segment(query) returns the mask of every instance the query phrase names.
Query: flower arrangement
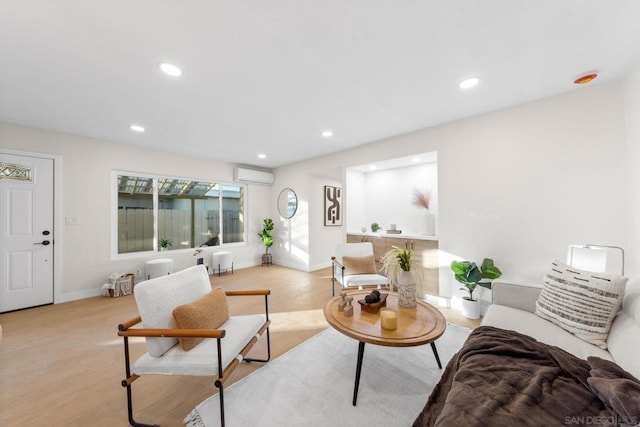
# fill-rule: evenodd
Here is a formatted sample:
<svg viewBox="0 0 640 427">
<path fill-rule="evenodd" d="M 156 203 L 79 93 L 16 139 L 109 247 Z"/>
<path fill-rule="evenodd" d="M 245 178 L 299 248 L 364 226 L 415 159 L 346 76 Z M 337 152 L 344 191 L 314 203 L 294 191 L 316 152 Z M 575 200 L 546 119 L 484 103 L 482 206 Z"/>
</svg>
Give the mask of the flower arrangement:
<svg viewBox="0 0 640 427">
<path fill-rule="evenodd" d="M 412 257 L 413 253 L 411 250 L 393 246 L 381 257 L 382 265 L 382 269 L 393 285 L 397 284 L 400 271 L 411 272 L 417 284 L 421 285 L 423 281 L 423 270 L 419 261 Z"/>
<path fill-rule="evenodd" d="M 424 191 L 414 187 L 412 197 L 412 205 L 422 208 L 429 209 L 430 199 L 430 195 L 426 190 Z"/>
</svg>

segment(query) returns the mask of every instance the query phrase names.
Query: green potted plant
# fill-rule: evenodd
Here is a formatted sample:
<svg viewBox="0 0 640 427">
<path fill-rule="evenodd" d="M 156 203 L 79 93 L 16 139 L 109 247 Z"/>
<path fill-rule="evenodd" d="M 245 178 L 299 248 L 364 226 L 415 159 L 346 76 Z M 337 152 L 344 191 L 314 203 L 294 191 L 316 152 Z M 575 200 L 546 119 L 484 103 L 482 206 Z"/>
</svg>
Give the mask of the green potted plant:
<svg viewBox="0 0 640 427">
<path fill-rule="evenodd" d="M 381 257 L 383 271 L 390 281 L 392 287 L 397 287 L 399 305 L 403 307 L 415 307 L 418 290 L 420 288 L 420 295 L 423 279 L 423 271 L 422 267 L 416 259 L 411 257 L 413 254 L 411 250 L 394 246 Z"/>
<path fill-rule="evenodd" d="M 379 224 L 374 222 L 374 223 L 371 224 L 371 231 L 375 233 L 376 232 L 381 229 L 379 225 Z"/>
<path fill-rule="evenodd" d="M 258 235 L 262 240 L 265 247 L 265 254 L 262 255 L 262 265 L 272 265 L 272 255 L 268 251 L 272 245 L 273 241 L 272 233 L 274 226 L 273 220 L 269 218 L 265 218 L 263 221 L 263 227 L 262 232 L 258 233 Z"/>
<path fill-rule="evenodd" d="M 165 251 L 168 250 L 169 247 L 172 246 L 172 241 L 169 239 L 160 239 L 159 242 L 159 246 L 161 251 Z"/>
<path fill-rule="evenodd" d="M 479 319 L 479 301 L 473 298 L 473 293 L 478 285 L 491 290 L 491 280 L 499 278 L 502 274 L 499 268 L 495 266 L 494 261 L 489 258 L 484 258 L 482 263 L 479 268 L 475 262 L 465 261 L 452 261 L 451 268 L 455 275 L 455 279 L 465 286 L 459 289 L 468 291 L 469 295 L 463 298 L 463 315 L 468 318 L 475 319 Z M 490 281 L 481 281 L 486 278 Z"/>
</svg>

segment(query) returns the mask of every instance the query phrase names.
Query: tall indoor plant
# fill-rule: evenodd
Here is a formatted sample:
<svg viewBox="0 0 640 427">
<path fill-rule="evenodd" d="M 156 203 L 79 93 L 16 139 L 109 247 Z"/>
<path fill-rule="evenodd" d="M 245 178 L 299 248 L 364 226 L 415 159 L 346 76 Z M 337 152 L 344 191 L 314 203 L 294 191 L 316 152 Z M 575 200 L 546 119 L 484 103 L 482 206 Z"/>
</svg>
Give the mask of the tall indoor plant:
<svg viewBox="0 0 640 427">
<path fill-rule="evenodd" d="M 262 232 L 258 233 L 258 235 L 262 240 L 265 247 L 265 254 L 262 255 L 262 265 L 268 265 L 272 264 L 272 255 L 268 252 L 273 243 L 272 230 L 273 232 L 274 224 L 271 218 L 265 218 L 263 221 L 263 227 Z"/>
<path fill-rule="evenodd" d="M 489 258 L 484 258 L 479 268 L 475 262 L 465 261 L 452 261 L 451 268 L 455 275 L 455 279 L 465 286 L 460 290 L 466 290 L 470 295 L 463 297 L 463 316 L 473 319 L 479 319 L 479 301 L 473 298 L 473 293 L 478 285 L 491 290 L 491 280 L 499 278 L 502 274 L 499 268 L 495 266 L 494 261 Z M 481 281 L 486 278 L 488 281 Z"/>
<path fill-rule="evenodd" d="M 398 296 L 398 304 L 402 307 L 415 307 L 417 303 L 417 294 L 419 289 L 421 293 L 423 278 L 423 270 L 419 262 L 414 258 L 411 250 L 393 246 L 382 256 L 382 268 L 386 275 L 390 281 L 392 287 L 397 286 Z"/>
</svg>

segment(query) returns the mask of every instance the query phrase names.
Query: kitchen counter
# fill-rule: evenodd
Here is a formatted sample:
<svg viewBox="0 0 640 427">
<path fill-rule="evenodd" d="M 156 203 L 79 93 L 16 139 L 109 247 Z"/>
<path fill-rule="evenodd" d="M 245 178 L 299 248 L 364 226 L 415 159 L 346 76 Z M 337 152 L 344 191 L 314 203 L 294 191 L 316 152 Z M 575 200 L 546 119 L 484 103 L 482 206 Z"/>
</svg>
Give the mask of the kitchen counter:
<svg viewBox="0 0 640 427">
<path fill-rule="evenodd" d="M 411 234 L 406 234 L 402 233 L 398 234 L 390 234 L 385 232 L 375 232 L 377 233 L 369 232 L 364 233 L 360 232 L 347 232 L 348 235 L 358 236 L 365 237 L 383 237 L 387 238 L 410 239 L 421 240 L 436 241 L 440 240 L 438 236 L 434 236 Z"/>
</svg>

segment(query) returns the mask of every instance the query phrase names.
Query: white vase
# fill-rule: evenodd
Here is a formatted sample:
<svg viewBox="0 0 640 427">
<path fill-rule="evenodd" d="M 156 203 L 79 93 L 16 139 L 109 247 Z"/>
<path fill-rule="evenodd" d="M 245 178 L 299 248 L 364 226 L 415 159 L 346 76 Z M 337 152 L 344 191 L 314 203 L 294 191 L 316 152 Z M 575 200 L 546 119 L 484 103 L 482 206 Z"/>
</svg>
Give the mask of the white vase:
<svg viewBox="0 0 640 427">
<path fill-rule="evenodd" d="M 480 305 L 478 300 L 474 300 L 474 301 L 464 298 L 462 300 L 462 312 L 464 317 L 471 319 L 480 319 Z"/>
<path fill-rule="evenodd" d="M 415 279 L 411 273 L 406 271 L 401 271 L 398 277 L 397 287 L 398 303 L 400 307 L 408 308 L 412 308 L 416 307 L 417 303 L 416 298 L 416 283 Z"/>
<path fill-rule="evenodd" d="M 436 225 L 435 214 L 427 210 L 423 219 L 422 234 L 429 236 L 434 236 L 436 233 Z"/>
</svg>

